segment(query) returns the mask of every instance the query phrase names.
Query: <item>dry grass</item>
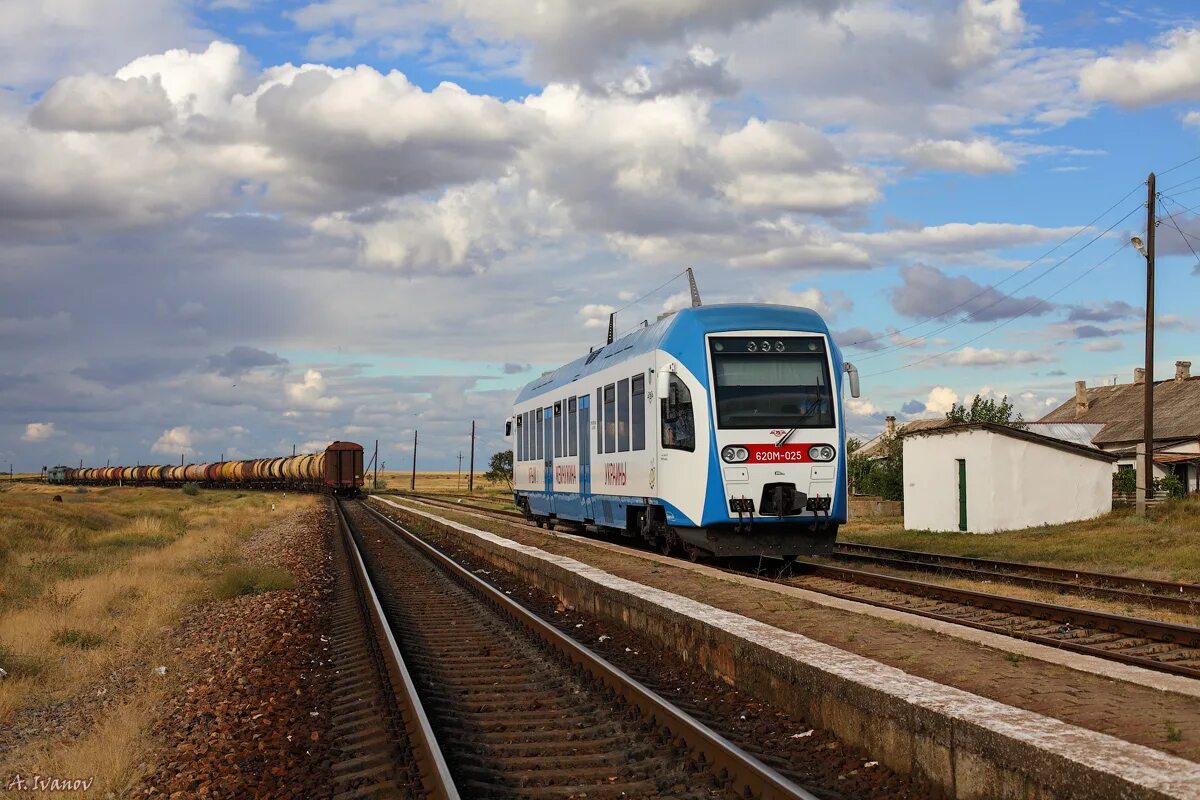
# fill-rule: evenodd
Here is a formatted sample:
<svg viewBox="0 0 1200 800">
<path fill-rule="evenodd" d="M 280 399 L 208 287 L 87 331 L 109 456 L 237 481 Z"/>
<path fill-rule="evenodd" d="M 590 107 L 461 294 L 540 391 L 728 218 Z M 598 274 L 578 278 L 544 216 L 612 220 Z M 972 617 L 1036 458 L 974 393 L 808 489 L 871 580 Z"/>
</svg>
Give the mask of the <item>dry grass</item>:
<svg viewBox="0 0 1200 800">
<path fill-rule="evenodd" d="M 986 535 L 905 530 L 899 518 L 860 518 L 843 527 L 839 538 L 847 541 L 976 557 L 1007 560 L 1176 581 L 1200 582 L 1200 497 L 1159 506 L 1144 520 L 1123 509 L 1093 520 Z"/>
<path fill-rule="evenodd" d="M 203 492 L 193 498 L 173 489 L 94 488 L 84 493 L 28 484 L 0 494 L 0 664 L 11 676 L 0 684 L 0 727 L 20 709 L 51 705 L 94 691 L 113 670 L 131 663 L 172 664 L 167 633 L 189 608 L 203 599 L 289 585 L 290 576 L 262 575 L 237 562 L 236 545 L 251 532 L 314 502 L 314 497 L 257 493 Z M 0 757 L 0 771 L 52 770 L 61 775 L 97 775 L 97 789 L 121 795 L 136 779 L 145 733 L 156 711 L 155 692 L 164 691 L 163 680 L 147 670 L 145 691 L 108 711 L 95 728 L 65 742 L 34 741 Z M 62 494 L 63 503 L 50 502 L 54 494 Z"/>
<path fill-rule="evenodd" d="M 416 492 L 422 494 L 460 496 L 466 496 L 468 477 L 465 466 L 461 476 L 454 472 L 416 472 Z M 503 482 L 497 483 L 489 482 L 477 471 L 475 475 L 474 492 L 474 500 L 506 501 L 510 507 L 512 495 L 509 485 Z M 409 492 L 412 481 L 411 472 L 380 472 L 380 484 L 385 482 L 388 491 Z M 368 475 L 366 485 L 369 490 L 372 485 L 372 475 Z"/>
</svg>

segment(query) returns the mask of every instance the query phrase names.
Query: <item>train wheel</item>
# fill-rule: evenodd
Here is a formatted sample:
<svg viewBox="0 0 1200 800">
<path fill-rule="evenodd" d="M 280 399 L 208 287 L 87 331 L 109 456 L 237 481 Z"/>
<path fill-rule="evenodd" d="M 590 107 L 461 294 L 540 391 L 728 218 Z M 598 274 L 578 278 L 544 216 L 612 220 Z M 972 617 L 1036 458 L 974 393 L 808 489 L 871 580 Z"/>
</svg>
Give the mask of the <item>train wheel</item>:
<svg viewBox="0 0 1200 800">
<path fill-rule="evenodd" d="M 548 519 L 546 525 L 547 529 L 553 531 L 556 527 L 556 520 L 552 519 Z"/>
<path fill-rule="evenodd" d="M 535 522 L 538 528 L 542 528 L 545 526 L 545 522 L 543 518 L 539 517 L 535 518 Z"/>
</svg>

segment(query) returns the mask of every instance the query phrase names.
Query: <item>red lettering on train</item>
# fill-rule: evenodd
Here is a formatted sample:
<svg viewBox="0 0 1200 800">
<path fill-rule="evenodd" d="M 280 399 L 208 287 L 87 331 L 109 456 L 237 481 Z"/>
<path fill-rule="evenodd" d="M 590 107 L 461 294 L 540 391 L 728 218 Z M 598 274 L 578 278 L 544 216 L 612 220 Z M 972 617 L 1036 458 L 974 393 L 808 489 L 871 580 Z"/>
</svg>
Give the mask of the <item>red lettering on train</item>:
<svg viewBox="0 0 1200 800">
<path fill-rule="evenodd" d="M 623 486 L 627 484 L 627 476 L 625 463 L 609 463 L 605 465 L 605 485 Z"/>
<path fill-rule="evenodd" d="M 528 467 L 528 482 L 533 483 L 537 483 L 536 474 L 536 468 L 532 466 Z"/>
<path fill-rule="evenodd" d="M 567 465 L 557 465 L 555 468 L 555 482 L 561 484 L 573 484 L 577 482 L 577 470 L 576 465 L 569 464 Z"/>
</svg>

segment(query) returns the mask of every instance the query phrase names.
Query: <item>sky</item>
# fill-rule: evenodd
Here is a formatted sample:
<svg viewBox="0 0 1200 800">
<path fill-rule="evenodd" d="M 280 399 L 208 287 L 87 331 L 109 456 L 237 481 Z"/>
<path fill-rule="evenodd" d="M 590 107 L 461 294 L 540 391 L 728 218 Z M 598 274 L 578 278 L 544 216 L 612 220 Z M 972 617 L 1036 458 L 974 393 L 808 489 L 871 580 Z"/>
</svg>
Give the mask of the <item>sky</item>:
<svg viewBox="0 0 1200 800">
<path fill-rule="evenodd" d="M 1074 381 L 1127 383 L 1143 358 L 1145 261 L 1128 243 L 1146 230 L 1146 174 L 1159 173 L 1156 375 L 1172 377 L 1175 361 L 1195 359 L 1200 303 L 1200 23 L 1194 3 L 1075 2 L 1071 0 L 590 0 L 326 0 L 312 3 L 257 0 L 60 0 L 0 3 L 0 464 L 27 471 L 58 463 L 172 463 L 314 451 L 339 438 L 378 446 L 386 469 L 408 468 L 416 429 L 421 469 L 454 469 L 478 422 L 477 465 L 503 446 L 502 423 L 518 387 L 603 341 L 610 311 L 622 331 L 688 302 L 680 271 L 693 266 L 704 302 L 772 302 L 817 309 L 862 375 L 863 397 L 846 402 L 850 432 L 869 439 L 891 414 L 902 420 L 941 415 L 956 401 L 1007 394 L 1030 420 L 1072 397 Z"/>
</svg>

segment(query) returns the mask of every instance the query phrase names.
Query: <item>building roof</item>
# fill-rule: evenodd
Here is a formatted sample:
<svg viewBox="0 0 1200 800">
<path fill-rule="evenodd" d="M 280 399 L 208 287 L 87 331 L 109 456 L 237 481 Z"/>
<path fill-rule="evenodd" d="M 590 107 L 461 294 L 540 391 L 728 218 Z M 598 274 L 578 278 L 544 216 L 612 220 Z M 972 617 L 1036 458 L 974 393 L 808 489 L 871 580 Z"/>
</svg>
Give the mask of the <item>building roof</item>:
<svg viewBox="0 0 1200 800">
<path fill-rule="evenodd" d="M 923 431 L 953 425 L 952 421 L 942 418 L 912 420 L 903 424 L 897 424 L 896 429 L 897 435 L 902 435 L 907 432 Z M 885 456 L 885 447 L 886 433 L 881 433 L 864 444 L 855 454 L 871 458 L 879 458 Z"/>
<path fill-rule="evenodd" d="M 1117 456 L 1094 447 L 1082 445 L 1023 429 L 989 422 L 975 423 L 955 424 L 919 431 L 905 431 L 904 436 L 937 436 L 974 430 L 981 430 L 1000 435 L 1021 440 L 1085 457 L 1111 462 L 1118 461 Z"/>
<path fill-rule="evenodd" d="M 1085 446 L 1092 446 L 1095 438 L 1105 427 L 1103 423 L 1057 422 L 1035 421 L 1037 422 L 1026 422 L 1027 430 L 1047 436 Z"/>
<path fill-rule="evenodd" d="M 1100 445 L 1139 441 L 1143 439 L 1143 405 L 1144 383 L 1133 383 L 1085 388 L 1089 408 L 1082 414 L 1076 417 L 1076 401 L 1073 396 L 1041 419 L 1040 422 L 1104 423 L 1104 428 L 1093 440 L 1093 444 Z M 1155 439 L 1200 439 L 1200 375 L 1180 381 L 1172 379 L 1155 382 L 1153 393 Z"/>
</svg>

